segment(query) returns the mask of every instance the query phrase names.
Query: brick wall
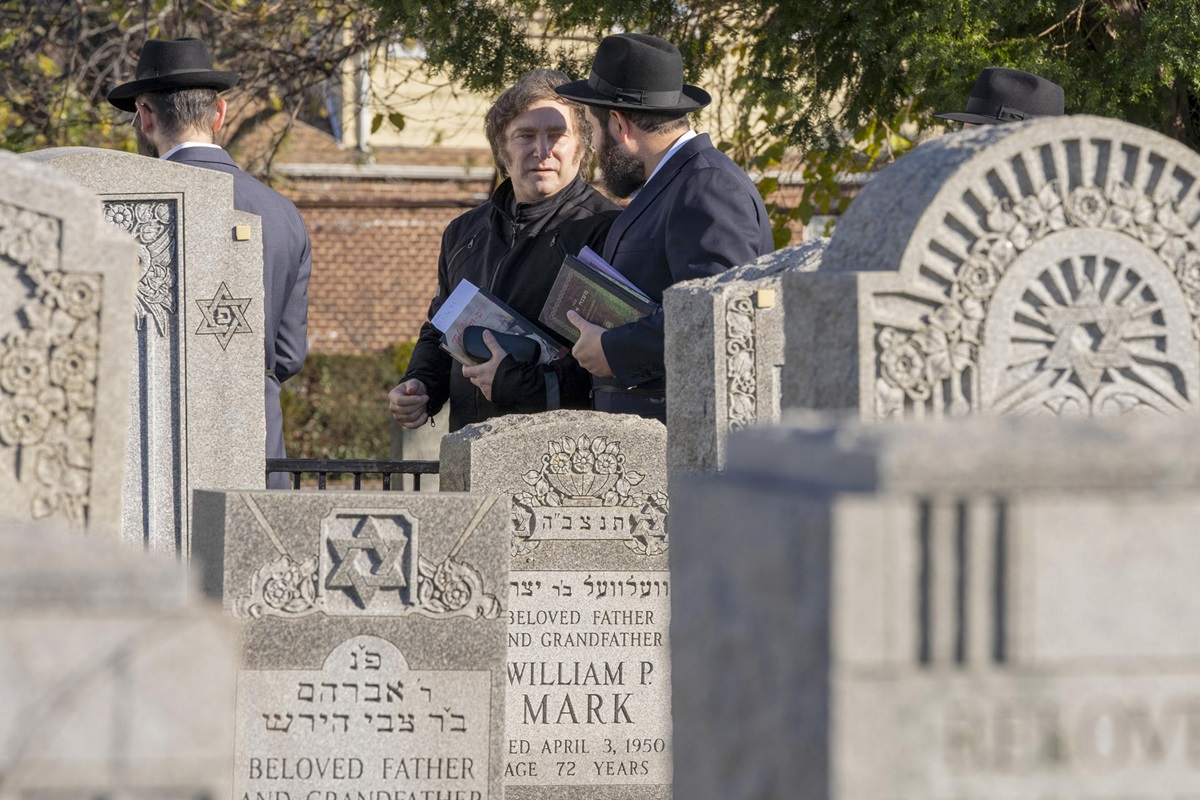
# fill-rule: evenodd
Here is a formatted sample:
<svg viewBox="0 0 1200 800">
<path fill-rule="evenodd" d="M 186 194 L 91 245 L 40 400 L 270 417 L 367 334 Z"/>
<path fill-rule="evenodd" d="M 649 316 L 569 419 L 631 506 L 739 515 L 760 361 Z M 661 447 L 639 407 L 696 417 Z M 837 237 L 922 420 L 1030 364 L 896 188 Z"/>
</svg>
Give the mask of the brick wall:
<svg viewBox="0 0 1200 800">
<path fill-rule="evenodd" d="M 442 233 L 449 222 L 486 198 L 490 185 L 481 181 L 435 181 L 299 180 L 281 188 L 297 205 L 308 227 L 313 253 L 313 269 L 309 292 L 309 338 L 311 351 L 331 353 L 376 352 L 417 335 L 436 287 L 437 263 Z"/>
</svg>

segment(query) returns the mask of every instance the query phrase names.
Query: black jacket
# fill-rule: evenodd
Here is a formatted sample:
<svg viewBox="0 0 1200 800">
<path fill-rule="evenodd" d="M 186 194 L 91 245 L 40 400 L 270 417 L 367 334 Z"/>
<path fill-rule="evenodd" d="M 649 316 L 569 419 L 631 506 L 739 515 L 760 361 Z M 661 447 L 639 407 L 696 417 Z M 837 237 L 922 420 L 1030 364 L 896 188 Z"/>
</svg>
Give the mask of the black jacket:
<svg viewBox="0 0 1200 800">
<path fill-rule="evenodd" d="M 491 292 L 535 325 L 565 254 L 576 254 L 586 245 L 599 252 L 619 208 L 577 176 L 573 183 L 550 198 L 527 204 L 515 203 L 510 180 L 500 184 L 487 203 L 451 221 L 443 236 L 438 269 L 438 289 L 427 314 L 430 321 L 463 278 Z M 428 320 L 423 326 L 403 381 L 414 378 L 422 380 L 430 397 L 428 411 L 431 418 L 449 399 L 450 405 L 450 430 L 505 414 L 538 412 L 558 408 L 590 408 L 590 376 L 570 355 L 549 365 L 518 365 L 510 355 L 501 362 L 493 383 L 493 401 L 488 401 L 462 374 L 462 367 L 439 346 L 441 334 Z M 546 381 L 547 370 L 555 377 Z"/>
</svg>

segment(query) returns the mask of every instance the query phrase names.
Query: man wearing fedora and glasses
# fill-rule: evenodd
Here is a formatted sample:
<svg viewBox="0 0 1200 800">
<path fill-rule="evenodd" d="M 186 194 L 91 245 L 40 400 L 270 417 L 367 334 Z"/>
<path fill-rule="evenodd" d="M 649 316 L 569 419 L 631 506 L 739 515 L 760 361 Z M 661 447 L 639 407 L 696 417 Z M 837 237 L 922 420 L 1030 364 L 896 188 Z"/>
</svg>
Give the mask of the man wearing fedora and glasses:
<svg viewBox="0 0 1200 800">
<path fill-rule="evenodd" d="M 681 52 L 669 42 L 645 34 L 621 34 L 605 37 L 598 46 L 589 78 L 557 87 L 557 94 L 586 105 L 593 122 L 593 142 L 606 186 L 616 197 L 633 198 L 612 225 L 604 244 L 603 257 L 659 304 L 665 289 L 679 281 L 714 275 L 773 251 L 771 225 L 756 187 L 734 162 L 714 147 L 709 137 L 691 131 L 687 115 L 708 105 L 712 98 L 701 88 L 684 84 Z M 606 330 L 569 311 L 569 317 L 582 333 L 572 352 L 579 363 L 592 374 L 595 409 L 665 419 L 664 318 L 662 309 L 633 323 Z"/>
<path fill-rule="evenodd" d="M 1064 91 L 1059 85 L 1034 74 L 1015 69 L 999 67 L 986 67 L 978 76 L 963 112 L 937 112 L 934 117 L 966 123 L 964 128 L 1007 123 L 1042 116 L 1060 116 L 1064 114 Z"/>
<path fill-rule="evenodd" d="M 218 93 L 236 85 L 238 75 L 214 70 L 205 45 L 199 39 L 147 40 L 143 46 L 135 72 L 135 80 L 117 86 L 106 96 L 112 105 L 135 114 L 133 122 L 140 153 L 182 164 L 223 172 L 234 177 L 234 208 L 260 216 L 262 223 L 265 305 L 265 353 L 266 457 L 285 458 L 282 413 L 279 400 L 280 384 L 299 371 L 307 354 L 307 290 L 311 268 L 311 248 L 305 225 L 295 206 L 283 196 L 240 170 L 224 149 L 214 144 L 214 136 L 226 119 L 227 105 Z M 270 488 L 287 488 L 286 474 L 271 475 Z"/>
</svg>

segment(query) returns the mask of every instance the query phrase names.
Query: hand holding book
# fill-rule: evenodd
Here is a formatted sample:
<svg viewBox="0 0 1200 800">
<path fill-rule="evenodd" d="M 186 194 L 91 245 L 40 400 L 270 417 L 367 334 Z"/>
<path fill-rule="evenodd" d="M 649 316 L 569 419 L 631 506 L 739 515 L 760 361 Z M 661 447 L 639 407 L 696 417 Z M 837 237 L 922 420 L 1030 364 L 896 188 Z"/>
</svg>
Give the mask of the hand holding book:
<svg viewBox="0 0 1200 800">
<path fill-rule="evenodd" d="M 579 329 L 568 320 L 566 315 L 569 310 L 577 312 L 583 319 L 608 329 L 633 322 L 656 311 L 659 306 L 586 246 L 578 257 L 567 255 L 539 316 L 539 322 L 573 342 L 579 339 Z"/>
</svg>

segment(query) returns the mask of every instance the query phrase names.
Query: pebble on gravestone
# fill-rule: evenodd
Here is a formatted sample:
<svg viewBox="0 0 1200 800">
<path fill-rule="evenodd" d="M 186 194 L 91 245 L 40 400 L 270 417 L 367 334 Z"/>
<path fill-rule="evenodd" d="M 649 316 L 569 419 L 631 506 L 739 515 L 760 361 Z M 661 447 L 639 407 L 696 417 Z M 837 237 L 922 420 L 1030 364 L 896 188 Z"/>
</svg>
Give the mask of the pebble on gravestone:
<svg viewBox="0 0 1200 800">
<path fill-rule="evenodd" d="M 671 797 L 671 667 L 669 657 L 671 595 L 664 425 L 635 416 L 576 411 L 557 411 L 534 415 L 512 415 L 469 426 L 442 439 L 441 488 L 499 495 L 510 516 L 511 577 L 507 608 L 508 644 L 505 769 L 505 796 L 511 800 L 658 800 Z"/>
</svg>

